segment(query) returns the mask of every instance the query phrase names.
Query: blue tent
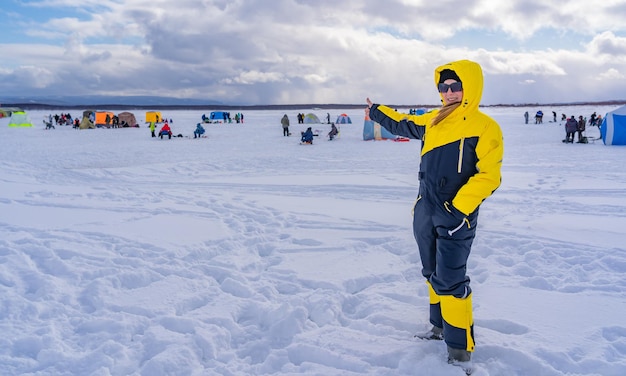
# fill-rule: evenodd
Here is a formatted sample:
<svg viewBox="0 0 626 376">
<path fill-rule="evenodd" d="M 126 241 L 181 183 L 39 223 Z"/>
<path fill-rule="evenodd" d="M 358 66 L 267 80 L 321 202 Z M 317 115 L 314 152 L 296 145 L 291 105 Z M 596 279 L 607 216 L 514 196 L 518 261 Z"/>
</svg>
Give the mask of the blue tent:
<svg viewBox="0 0 626 376">
<path fill-rule="evenodd" d="M 379 124 L 369 119 L 364 120 L 363 136 L 363 140 L 384 140 L 389 139 L 394 140 L 398 137 L 388 131 L 383 127 Z"/>
<path fill-rule="evenodd" d="M 211 112 L 208 118 L 203 114 L 201 119 L 205 122 L 215 122 L 219 121 L 224 122 L 228 122 L 228 114 L 227 112 L 219 111 L 213 111 L 215 112 Z"/>
<path fill-rule="evenodd" d="M 344 113 L 338 116 L 336 121 L 335 124 L 350 124 L 352 123 L 351 118 L 346 114 Z"/>
<path fill-rule="evenodd" d="M 370 119 L 367 115 L 364 121 L 363 136 L 363 140 L 383 140 L 390 139 L 396 141 L 408 141 L 409 139 L 402 137 L 397 136 L 392 134 L 379 124 Z M 425 109 L 418 109 L 413 111 L 415 115 L 420 115 L 425 113 Z"/>
<path fill-rule="evenodd" d="M 626 145 L 626 106 L 622 106 L 606 114 L 600 127 L 601 136 L 605 145 Z"/>
</svg>

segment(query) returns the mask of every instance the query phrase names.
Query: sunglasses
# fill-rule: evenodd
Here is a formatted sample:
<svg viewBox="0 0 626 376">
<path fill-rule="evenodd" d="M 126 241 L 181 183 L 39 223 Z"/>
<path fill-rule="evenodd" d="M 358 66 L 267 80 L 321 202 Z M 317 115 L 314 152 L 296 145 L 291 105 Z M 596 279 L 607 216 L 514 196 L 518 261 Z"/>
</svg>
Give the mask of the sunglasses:
<svg viewBox="0 0 626 376">
<path fill-rule="evenodd" d="M 446 93 L 449 89 L 453 92 L 459 92 L 463 90 L 462 83 L 460 82 L 454 82 L 450 84 L 440 83 L 438 85 L 438 89 L 440 93 Z"/>
</svg>

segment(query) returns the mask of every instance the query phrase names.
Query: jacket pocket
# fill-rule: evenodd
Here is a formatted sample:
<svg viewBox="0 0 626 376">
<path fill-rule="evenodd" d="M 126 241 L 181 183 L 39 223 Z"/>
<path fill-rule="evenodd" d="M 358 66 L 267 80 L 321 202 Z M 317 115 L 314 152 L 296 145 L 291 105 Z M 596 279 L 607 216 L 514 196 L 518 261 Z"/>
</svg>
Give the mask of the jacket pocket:
<svg viewBox="0 0 626 376">
<path fill-rule="evenodd" d="M 440 236 L 448 237 L 452 237 L 461 230 L 471 230 L 472 228 L 470 221 L 465 215 L 453 206 L 449 201 L 445 201 L 443 204 L 439 205 L 438 215 L 439 217 L 436 224 L 437 232 Z"/>
</svg>

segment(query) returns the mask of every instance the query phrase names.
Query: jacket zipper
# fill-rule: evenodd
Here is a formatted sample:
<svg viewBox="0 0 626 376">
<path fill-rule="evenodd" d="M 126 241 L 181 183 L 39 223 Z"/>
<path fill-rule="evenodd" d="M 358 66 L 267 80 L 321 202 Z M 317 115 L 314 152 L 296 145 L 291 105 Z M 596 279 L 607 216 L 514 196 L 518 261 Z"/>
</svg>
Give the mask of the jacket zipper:
<svg viewBox="0 0 626 376">
<path fill-rule="evenodd" d="M 467 227 L 470 228 L 471 228 L 469 221 L 467 218 L 464 218 L 460 224 L 455 228 L 447 231 L 449 236 L 451 236 L 457 232 L 459 230 L 467 223 Z"/>
<path fill-rule="evenodd" d="M 415 207 L 417 204 L 422 198 L 421 193 L 416 199 L 414 204 L 412 208 L 411 215 L 412 216 L 414 216 L 414 213 Z"/>
<path fill-rule="evenodd" d="M 464 142 L 464 138 L 462 138 L 460 139 L 459 150 L 459 156 L 458 160 L 457 173 L 459 173 L 460 174 L 462 170 L 463 156 Z"/>
</svg>

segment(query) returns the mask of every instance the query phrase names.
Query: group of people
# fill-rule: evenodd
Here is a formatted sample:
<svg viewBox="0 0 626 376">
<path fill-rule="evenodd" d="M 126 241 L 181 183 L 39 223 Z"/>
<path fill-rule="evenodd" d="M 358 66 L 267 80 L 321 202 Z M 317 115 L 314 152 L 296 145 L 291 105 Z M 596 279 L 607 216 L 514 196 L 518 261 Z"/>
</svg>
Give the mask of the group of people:
<svg viewBox="0 0 626 376">
<path fill-rule="evenodd" d="M 306 144 L 313 144 L 313 137 L 318 135 L 313 134 L 312 127 L 308 127 L 305 131 L 301 132 L 301 143 Z M 281 124 L 283 131 L 283 137 L 292 135 L 289 130 L 290 123 L 288 115 L 285 113 L 281 119 Z M 328 134 L 328 137 L 331 141 L 337 137 L 339 133 L 339 129 L 337 127 L 334 123 L 330 123 L 331 125 L 331 129 Z M 298 120 L 300 124 L 300 117 L 302 114 L 298 113 Z M 327 116 L 330 118 L 330 115 Z"/>
<path fill-rule="evenodd" d="M 151 137 L 158 137 L 162 139 L 166 137 L 171 140 L 173 133 L 170 126 L 167 121 L 164 123 L 158 132 L 157 136 L 156 129 L 156 124 L 153 120 L 149 124 L 149 128 L 151 132 Z M 206 132 L 204 128 L 201 123 L 197 123 L 196 128 L 194 131 L 194 138 L 201 138 Z M 176 137 L 183 137 L 181 133 Z"/>
<path fill-rule="evenodd" d="M 46 125 L 50 124 L 51 126 L 56 125 L 60 125 L 65 126 L 72 125 L 74 124 L 74 120 L 70 113 L 63 113 L 61 114 L 57 114 L 53 115 L 49 114 L 48 117 L 47 121 L 43 122 L 47 124 Z"/>
<path fill-rule="evenodd" d="M 590 126 L 600 126 L 602 120 L 602 116 L 597 114 L 595 111 L 590 117 L 588 122 Z M 542 110 L 538 110 L 535 115 L 535 124 L 543 124 L 543 115 L 544 115 Z M 524 112 L 525 124 L 529 124 L 529 118 L 530 116 L 528 111 Z M 557 113 L 554 111 L 552 111 L 553 119 L 551 122 L 557 122 Z M 569 119 L 564 112 L 561 115 L 561 121 L 566 121 Z"/>
<path fill-rule="evenodd" d="M 575 134 L 576 132 L 578 135 L 578 139 L 577 143 L 588 143 L 587 138 L 583 134 L 586 128 L 586 118 L 585 120 L 581 114 L 577 120 L 573 114 L 571 117 L 567 119 L 565 124 L 566 138 L 562 141 L 565 143 L 573 143 Z"/>
<path fill-rule="evenodd" d="M 308 127 L 305 132 L 301 132 L 301 143 L 304 144 L 313 144 L 313 138 L 314 136 L 318 136 L 318 134 L 314 134 L 311 127 Z M 338 129 L 334 123 L 331 123 L 331 129 L 327 134 L 329 141 L 332 141 L 337 136 L 339 132 Z"/>
<path fill-rule="evenodd" d="M 70 113 L 64 113 L 60 114 L 56 114 L 54 115 L 50 114 L 46 117 L 45 115 L 43 121 L 46 129 L 55 129 L 55 125 L 67 126 L 71 125 L 75 128 L 78 128 L 80 121 L 78 118 L 73 119 Z"/>
<path fill-rule="evenodd" d="M 588 139 L 583 134 L 586 129 L 587 119 L 580 115 L 577 120 L 573 114 L 568 118 L 564 112 L 561 116 L 561 121 L 565 121 L 565 130 L 566 136 L 563 142 L 566 143 L 574 143 L 575 135 L 578 135 L 576 143 L 588 143 Z M 599 127 L 602 122 L 602 115 L 597 115 L 596 111 L 592 113 L 588 122 L 590 126 L 597 126 Z M 543 112 L 540 110 L 535 113 L 535 124 L 542 124 Z M 529 114 L 527 110 L 524 114 L 525 122 L 527 125 L 529 122 Z M 557 123 L 557 113 L 552 110 L 553 118 L 553 122 Z"/>
</svg>

